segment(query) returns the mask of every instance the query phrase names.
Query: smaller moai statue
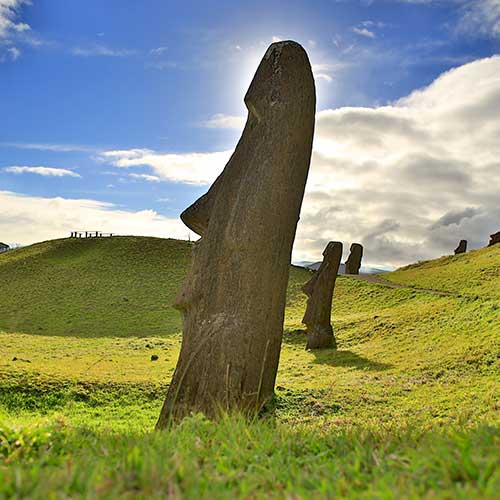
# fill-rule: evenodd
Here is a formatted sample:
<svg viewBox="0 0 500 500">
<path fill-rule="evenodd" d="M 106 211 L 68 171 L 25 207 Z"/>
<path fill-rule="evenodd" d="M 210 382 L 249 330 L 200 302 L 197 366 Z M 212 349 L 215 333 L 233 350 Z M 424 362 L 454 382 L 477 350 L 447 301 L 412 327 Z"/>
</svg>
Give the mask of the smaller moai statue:
<svg viewBox="0 0 500 500">
<path fill-rule="evenodd" d="M 490 236 L 490 240 L 488 246 L 492 246 L 496 244 L 500 243 L 500 231 L 499 231 L 491 235 Z"/>
<path fill-rule="evenodd" d="M 307 349 L 333 348 L 337 347 L 331 323 L 331 316 L 332 302 L 335 284 L 342 256 L 343 247 L 341 242 L 330 242 L 325 249 L 323 253 L 323 260 L 319 268 L 312 277 L 302 288 L 303 292 L 308 296 L 307 307 L 302 322 L 307 328 Z"/>
<path fill-rule="evenodd" d="M 350 248 L 350 254 L 345 264 L 345 274 L 359 274 L 359 270 L 361 266 L 361 263 L 363 255 L 363 246 L 358 243 L 353 243 Z"/>
<path fill-rule="evenodd" d="M 457 254 L 466 253 L 467 247 L 467 240 L 460 240 L 460 241 L 457 247 L 454 251 L 455 256 Z"/>
</svg>

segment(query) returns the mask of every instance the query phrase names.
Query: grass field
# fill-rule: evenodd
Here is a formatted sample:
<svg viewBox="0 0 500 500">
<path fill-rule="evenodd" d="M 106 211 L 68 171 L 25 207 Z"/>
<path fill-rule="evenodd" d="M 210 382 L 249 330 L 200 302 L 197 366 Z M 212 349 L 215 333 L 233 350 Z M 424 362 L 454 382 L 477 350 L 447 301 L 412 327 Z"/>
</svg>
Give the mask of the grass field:
<svg viewBox="0 0 500 500">
<path fill-rule="evenodd" d="M 311 275 L 304 269 L 292 267 L 288 295 L 284 339 L 275 398 L 258 421 L 246 422 L 235 414 L 215 423 L 196 415 L 161 433 L 152 432 L 180 347 L 180 317 L 170 305 L 190 263 L 190 243 L 150 238 L 121 237 L 95 240 L 55 240 L 0 255 L 0 282 L 5 285 L 0 300 L 0 497 L 107 497 L 196 496 L 204 498 L 337 496 L 375 498 L 494 498 L 500 490 L 498 467 L 498 389 L 500 246 L 418 264 L 383 276 L 408 288 L 391 288 L 339 276 L 333 306 L 333 322 L 340 350 L 306 351 L 301 321 L 306 301 L 299 288 Z M 419 291 L 415 287 L 447 291 L 447 297 Z"/>
</svg>

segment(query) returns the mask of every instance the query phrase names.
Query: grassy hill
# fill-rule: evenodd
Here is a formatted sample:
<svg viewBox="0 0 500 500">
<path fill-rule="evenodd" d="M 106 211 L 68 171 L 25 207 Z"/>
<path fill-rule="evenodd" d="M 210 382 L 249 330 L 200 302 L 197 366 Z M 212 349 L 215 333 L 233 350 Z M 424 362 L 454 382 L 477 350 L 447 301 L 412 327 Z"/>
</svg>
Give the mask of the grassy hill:
<svg viewBox="0 0 500 500">
<path fill-rule="evenodd" d="M 44 242 L 0 255 L 0 282 L 5 285 L 0 303 L 0 330 L 59 335 L 97 337 L 108 336 L 135 336 L 158 335 L 180 331 L 180 315 L 170 306 L 185 275 L 190 258 L 191 243 L 185 241 L 142 237 L 115 237 L 96 239 L 63 239 Z"/>
<path fill-rule="evenodd" d="M 460 295 L 476 296 L 486 298 L 500 299 L 500 250 L 498 245 L 461 254 L 446 256 L 434 260 L 416 263 L 402 268 L 383 277 L 394 282 L 411 286 L 438 290 Z"/>
<path fill-rule="evenodd" d="M 55 240 L 0 255 L 0 282 L 4 284 L 0 302 L 0 496 L 46 497 L 53 491 L 59 496 L 146 497 L 158 495 L 213 497 L 305 496 L 392 497 L 493 498 L 500 485 L 495 447 L 498 443 L 498 359 L 500 246 L 410 266 L 383 276 L 409 288 L 391 288 L 342 276 L 338 278 L 333 305 L 333 320 L 339 350 L 306 351 L 301 321 L 306 301 L 299 287 L 311 276 L 307 270 L 291 267 L 284 336 L 275 400 L 267 409 L 267 417 L 248 424 L 235 415 L 215 424 L 197 415 L 160 434 L 150 434 L 176 362 L 180 345 L 180 317 L 170 306 L 191 258 L 189 242 L 148 238 L 123 237 L 95 240 Z M 443 296 L 415 289 L 428 288 L 448 292 Z"/>
</svg>

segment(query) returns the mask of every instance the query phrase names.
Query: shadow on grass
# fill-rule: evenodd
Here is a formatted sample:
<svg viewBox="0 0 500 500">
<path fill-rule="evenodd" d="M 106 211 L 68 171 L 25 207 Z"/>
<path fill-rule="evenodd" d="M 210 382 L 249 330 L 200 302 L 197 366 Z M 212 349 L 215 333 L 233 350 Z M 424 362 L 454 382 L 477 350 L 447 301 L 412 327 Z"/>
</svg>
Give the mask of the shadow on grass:
<svg viewBox="0 0 500 500">
<path fill-rule="evenodd" d="M 371 360 L 348 350 L 340 350 L 326 349 L 324 350 L 314 350 L 310 351 L 316 356 L 314 363 L 325 364 L 336 367 L 352 367 L 357 369 L 377 371 L 387 370 L 393 366 L 392 364 L 379 362 Z"/>
<path fill-rule="evenodd" d="M 391 364 L 374 361 L 348 350 L 319 349 L 309 351 L 315 355 L 314 363 L 330 365 L 336 367 L 351 367 L 364 370 L 380 371 L 390 369 L 393 365 Z M 304 349 L 307 341 L 306 330 L 297 329 L 295 330 L 288 330 L 284 332 L 283 343 L 292 346 L 302 346 Z"/>
</svg>

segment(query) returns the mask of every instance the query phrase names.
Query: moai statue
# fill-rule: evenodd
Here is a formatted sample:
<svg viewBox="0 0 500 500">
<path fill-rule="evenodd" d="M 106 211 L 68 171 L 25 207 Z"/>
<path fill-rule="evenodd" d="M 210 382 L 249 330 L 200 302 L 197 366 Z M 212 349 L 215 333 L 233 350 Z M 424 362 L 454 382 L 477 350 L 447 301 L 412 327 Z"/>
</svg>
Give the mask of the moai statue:
<svg viewBox="0 0 500 500">
<path fill-rule="evenodd" d="M 460 240 L 460 241 L 457 247 L 454 251 L 455 256 L 457 254 L 466 253 L 467 247 L 467 240 Z"/>
<path fill-rule="evenodd" d="M 302 322 L 307 328 L 307 349 L 332 348 L 337 347 L 331 323 L 331 314 L 333 294 L 336 280 L 342 256 L 343 246 L 341 242 L 330 242 L 325 249 L 323 253 L 323 261 L 318 269 L 307 283 L 302 288 L 303 292 L 308 296 L 307 307 Z"/>
<path fill-rule="evenodd" d="M 495 244 L 496 244 L 500 243 L 500 231 L 490 235 L 490 240 L 488 246 L 492 246 Z"/>
<path fill-rule="evenodd" d="M 183 222 L 201 237 L 195 245 L 190 269 L 174 305 L 183 314 L 183 339 L 178 363 L 157 426 L 162 429 L 171 418 L 178 418 L 199 410 L 209 416 L 217 416 L 221 410 L 239 410 L 246 414 L 256 413 L 273 395 L 282 339 L 286 291 L 292 249 L 310 163 L 315 119 L 315 85 L 306 51 L 292 40 L 272 44 L 264 55 L 245 97 L 248 117 L 242 136 L 230 160 L 210 189 L 181 215 Z"/>
<path fill-rule="evenodd" d="M 350 248 L 350 254 L 345 264 L 345 274 L 359 274 L 359 270 L 361 266 L 361 264 L 363 253 L 363 246 L 358 243 L 353 243 Z"/>
</svg>

